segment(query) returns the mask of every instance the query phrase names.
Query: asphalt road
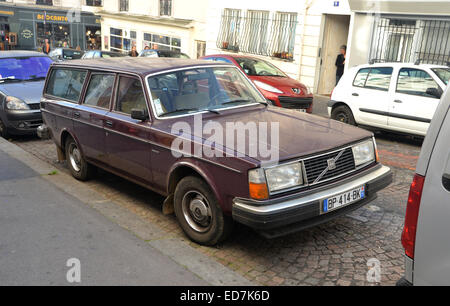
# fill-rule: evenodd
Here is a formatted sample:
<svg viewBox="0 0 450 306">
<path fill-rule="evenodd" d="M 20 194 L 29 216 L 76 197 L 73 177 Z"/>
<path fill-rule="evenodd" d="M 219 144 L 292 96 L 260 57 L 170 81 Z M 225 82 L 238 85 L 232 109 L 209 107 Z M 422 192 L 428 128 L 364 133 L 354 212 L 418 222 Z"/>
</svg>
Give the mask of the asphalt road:
<svg viewBox="0 0 450 306">
<path fill-rule="evenodd" d="M 69 285 L 73 284 L 94 285 L 207 285 L 205 281 L 146 243 L 88 206 L 51 184 L 27 166 L 0 150 L 0 285 Z M 73 258 L 79 259 L 81 283 L 69 283 L 66 277 L 67 273 L 74 265 L 67 266 L 67 261 Z M 72 276 L 78 276 L 76 274 L 68 273 Z"/>
</svg>

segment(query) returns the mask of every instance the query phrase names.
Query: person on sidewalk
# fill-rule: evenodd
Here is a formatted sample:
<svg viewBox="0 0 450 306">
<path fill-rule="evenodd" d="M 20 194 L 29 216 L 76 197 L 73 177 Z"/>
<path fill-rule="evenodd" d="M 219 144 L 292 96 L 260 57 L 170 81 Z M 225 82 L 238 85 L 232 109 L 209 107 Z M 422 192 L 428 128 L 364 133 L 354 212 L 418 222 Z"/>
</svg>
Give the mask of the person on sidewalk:
<svg viewBox="0 0 450 306">
<path fill-rule="evenodd" d="M 46 54 L 49 54 L 51 50 L 50 43 L 49 45 L 49 40 L 47 39 L 46 38 L 44 44 L 43 48 L 43 52 Z"/>
<path fill-rule="evenodd" d="M 346 45 L 342 45 L 340 48 L 340 54 L 337 56 L 335 64 L 337 68 L 336 73 L 336 86 L 344 73 L 344 69 L 346 57 Z"/>
<path fill-rule="evenodd" d="M 136 49 L 136 46 L 132 46 L 132 48 L 128 55 L 132 57 L 138 57 L 139 55 L 139 54 Z"/>
</svg>

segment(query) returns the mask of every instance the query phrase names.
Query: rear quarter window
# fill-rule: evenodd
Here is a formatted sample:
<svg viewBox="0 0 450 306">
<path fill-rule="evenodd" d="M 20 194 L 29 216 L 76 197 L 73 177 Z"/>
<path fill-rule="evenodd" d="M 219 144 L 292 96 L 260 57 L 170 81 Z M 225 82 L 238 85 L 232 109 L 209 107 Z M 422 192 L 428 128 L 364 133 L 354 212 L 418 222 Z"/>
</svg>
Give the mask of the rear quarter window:
<svg viewBox="0 0 450 306">
<path fill-rule="evenodd" d="M 83 70 L 67 69 L 53 69 L 51 72 L 45 92 L 48 95 L 61 98 L 69 101 L 77 103 L 80 97 L 87 71 Z"/>
</svg>

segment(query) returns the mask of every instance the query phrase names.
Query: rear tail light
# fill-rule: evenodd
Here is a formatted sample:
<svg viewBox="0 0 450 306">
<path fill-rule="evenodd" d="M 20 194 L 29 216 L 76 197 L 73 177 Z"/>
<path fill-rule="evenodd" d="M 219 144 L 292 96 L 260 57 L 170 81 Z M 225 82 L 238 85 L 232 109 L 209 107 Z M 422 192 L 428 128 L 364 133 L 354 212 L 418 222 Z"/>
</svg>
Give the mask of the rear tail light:
<svg viewBox="0 0 450 306">
<path fill-rule="evenodd" d="M 406 255 L 411 258 L 414 259 L 414 254 L 416 235 L 417 225 L 420 205 L 425 178 L 425 177 L 415 174 L 413 181 L 411 185 L 407 204 L 405 220 L 404 228 L 402 234 L 402 244 L 405 250 Z"/>
</svg>

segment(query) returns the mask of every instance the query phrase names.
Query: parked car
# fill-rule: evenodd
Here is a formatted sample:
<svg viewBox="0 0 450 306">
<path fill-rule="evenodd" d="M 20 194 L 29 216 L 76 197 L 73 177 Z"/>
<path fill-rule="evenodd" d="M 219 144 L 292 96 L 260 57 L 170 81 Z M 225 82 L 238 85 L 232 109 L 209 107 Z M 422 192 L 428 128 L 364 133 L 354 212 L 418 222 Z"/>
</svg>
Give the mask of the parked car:
<svg viewBox="0 0 450 306">
<path fill-rule="evenodd" d="M 309 92 L 308 88 L 303 84 L 288 76 L 278 68 L 272 64 L 259 58 L 241 55 L 230 55 L 219 54 L 215 55 L 208 55 L 200 59 L 230 63 L 240 68 L 254 83 L 262 93 L 266 99 L 270 101 L 272 105 L 285 108 L 298 110 L 304 112 L 312 113 L 313 101 L 313 94 Z"/>
<path fill-rule="evenodd" d="M 448 263 L 450 259 L 450 226 L 448 221 L 450 217 L 450 148 L 449 144 L 450 134 L 450 91 L 447 90 L 435 113 L 424 141 L 409 194 L 406 211 L 405 221 L 402 236 L 402 244 L 405 249 L 405 276 L 397 285 L 450 285 L 450 267 Z"/>
<path fill-rule="evenodd" d="M 43 89 L 46 75 L 49 67 L 52 62 L 51 58 L 38 52 L 28 51 L 0 51 L 0 136 L 7 138 L 11 135 L 26 135 L 36 133 L 36 128 L 42 124 L 42 118 L 39 104 Z"/>
<path fill-rule="evenodd" d="M 179 52 L 180 51 L 166 50 L 144 49 L 139 53 L 139 57 L 160 57 L 179 58 L 188 59 L 190 58 L 187 54 Z"/>
<path fill-rule="evenodd" d="M 380 164 L 377 157 L 375 140 L 372 133 L 340 122 L 267 105 L 264 98 L 251 81 L 235 66 L 223 63 L 182 59 L 158 58 L 117 58 L 105 60 L 77 61 L 53 64 L 48 75 L 41 104 L 45 124 L 57 147 L 67 160 L 72 175 L 79 180 L 87 180 L 97 166 L 166 196 L 165 207 L 173 207 L 181 227 L 192 240 L 202 244 L 213 245 L 224 239 L 232 228 L 233 220 L 248 225 L 267 237 L 275 237 L 321 223 L 353 210 L 373 200 L 377 191 L 389 184 L 392 178 L 390 169 Z M 274 130 L 280 132 L 269 139 L 246 138 L 245 129 L 260 136 L 267 124 L 275 124 Z M 212 124 L 224 127 L 214 142 L 202 130 L 203 126 Z M 230 121 L 248 127 L 244 129 L 236 128 L 237 136 L 228 137 Z M 189 149 L 200 147 L 204 153 L 215 149 L 215 154 L 193 154 Z M 267 152 L 253 149 L 273 147 L 273 160 Z M 179 141 L 188 141 L 187 145 L 177 146 Z M 183 126 L 183 130 L 176 130 L 177 125 Z"/>
<path fill-rule="evenodd" d="M 81 59 L 84 53 L 83 51 L 69 48 L 59 48 L 52 50 L 49 54 L 49 55 L 53 60 L 58 61 L 70 60 L 77 59 Z"/>
<path fill-rule="evenodd" d="M 128 54 L 112 51 L 92 50 L 90 50 L 85 52 L 82 58 L 83 59 L 102 58 L 121 57 L 126 57 L 129 55 Z"/>
<path fill-rule="evenodd" d="M 414 135 L 425 136 L 442 94 L 448 84 L 450 76 L 450 68 L 445 66 L 429 65 L 422 64 L 418 65 L 405 63 L 378 63 L 371 65 L 362 65 L 351 68 L 343 76 L 333 91 L 331 99 L 328 104 L 328 112 L 331 118 L 350 124 L 384 130 L 389 130 Z"/>
</svg>

